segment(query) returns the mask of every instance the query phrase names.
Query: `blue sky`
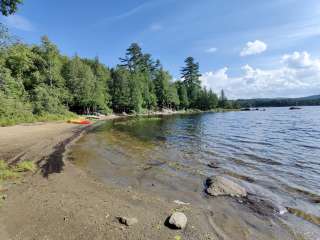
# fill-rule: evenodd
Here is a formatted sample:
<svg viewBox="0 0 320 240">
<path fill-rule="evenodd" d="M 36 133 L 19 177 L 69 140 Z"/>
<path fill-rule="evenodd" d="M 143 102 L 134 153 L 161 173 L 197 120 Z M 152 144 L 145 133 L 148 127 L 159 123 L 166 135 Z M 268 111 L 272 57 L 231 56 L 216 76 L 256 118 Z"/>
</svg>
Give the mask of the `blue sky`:
<svg viewBox="0 0 320 240">
<path fill-rule="evenodd" d="M 16 15 L 0 19 L 9 26 L 11 31 L 28 43 L 38 43 L 41 35 L 46 35 L 59 46 L 62 53 L 71 56 L 76 53 L 84 57 L 98 56 L 107 66 L 115 66 L 118 62 L 118 58 L 124 55 L 126 48 L 133 42 L 138 42 L 145 51 L 160 59 L 165 67 L 170 71 L 174 78 L 179 78 L 179 71 L 186 56 L 193 56 L 200 64 L 200 69 L 203 74 L 202 80 L 204 85 L 218 92 L 222 87 L 231 98 L 291 96 L 292 97 L 316 94 L 320 94 L 320 0 L 203 0 L 199 1 L 189 0 L 93 0 L 89 2 L 81 0 L 58 0 L 54 1 L 27 0 Z"/>
</svg>

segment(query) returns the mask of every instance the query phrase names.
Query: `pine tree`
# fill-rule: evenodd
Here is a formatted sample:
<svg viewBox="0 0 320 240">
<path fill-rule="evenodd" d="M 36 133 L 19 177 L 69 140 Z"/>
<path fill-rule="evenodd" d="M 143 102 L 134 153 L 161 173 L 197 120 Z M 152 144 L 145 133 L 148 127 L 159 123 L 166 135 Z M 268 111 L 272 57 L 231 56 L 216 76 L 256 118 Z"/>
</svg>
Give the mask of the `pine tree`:
<svg viewBox="0 0 320 240">
<path fill-rule="evenodd" d="M 137 43 L 132 43 L 128 49 L 126 50 L 126 54 L 124 58 L 120 58 L 121 63 L 123 63 L 120 65 L 126 68 L 131 72 L 133 72 L 141 70 L 142 66 L 142 65 L 144 62 L 144 57 L 142 53 L 142 51 L 140 47 Z"/>
<path fill-rule="evenodd" d="M 197 99 L 199 95 L 201 88 L 201 83 L 200 78 L 201 74 L 199 72 L 199 64 L 194 62 L 194 58 L 192 57 L 187 57 L 185 61 L 186 66 L 182 68 L 181 72 L 183 81 L 186 87 L 187 92 L 189 101 L 191 107 L 196 107 Z"/>
<path fill-rule="evenodd" d="M 228 103 L 227 97 L 226 97 L 223 89 L 222 89 L 220 94 L 219 103 L 219 107 L 222 108 L 226 108 L 226 107 Z"/>
<path fill-rule="evenodd" d="M 18 7 L 18 5 L 22 3 L 24 1 L 20 0 L 0 0 L 0 12 L 5 16 L 7 16 L 13 14 L 17 11 Z"/>
</svg>

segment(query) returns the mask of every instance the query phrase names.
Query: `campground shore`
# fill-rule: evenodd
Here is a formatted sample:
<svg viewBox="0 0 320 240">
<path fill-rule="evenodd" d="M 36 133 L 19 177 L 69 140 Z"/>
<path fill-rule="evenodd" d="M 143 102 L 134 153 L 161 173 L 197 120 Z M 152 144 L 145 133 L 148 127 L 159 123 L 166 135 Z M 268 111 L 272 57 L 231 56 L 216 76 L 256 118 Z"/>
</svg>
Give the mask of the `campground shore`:
<svg viewBox="0 0 320 240">
<path fill-rule="evenodd" d="M 151 193 L 139 191 L 130 186 L 124 187 L 113 186 L 103 183 L 97 178 L 69 161 L 65 161 L 64 156 L 70 146 L 95 125 L 84 126 L 59 122 L 28 124 L 0 128 L 0 158 L 12 164 L 25 160 L 34 161 L 39 167 L 38 171 L 32 174 L 28 173 L 23 178 L 2 184 L 0 188 L 0 193 L 6 196 L 0 204 L 0 239 L 7 240 L 53 240 L 118 239 L 204 239 L 208 240 L 223 239 L 278 239 L 277 234 L 283 231 L 284 236 L 291 235 L 275 224 L 273 219 L 253 213 L 233 199 L 223 197 L 212 200 L 208 199 L 208 204 L 201 207 L 184 204 L 177 199 L 170 199 Z M 188 218 L 187 227 L 183 230 L 173 230 L 166 225 L 168 217 L 175 211 L 183 212 Z M 119 217 L 136 218 L 139 222 L 132 226 L 125 226 L 119 222 Z M 247 219 L 250 223 L 259 224 L 260 230 L 243 223 L 243 219 Z M 114 115 L 106 117 L 100 120 L 108 120 L 123 117 Z M 173 113 L 160 113 L 157 115 L 168 115 Z"/>
<path fill-rule="evenodd" d="M 39 170 L 33 174 L 27 174 L 21 179 L 2 184 L 1 193 L 6 195 L 6 199 L 2 201 L 0 209 L 0 239 L 6 240 L 27 239 L 138 239 L 173 239 L 177 236 L 189 236 L 195 239 L 215 239 L 214 236 L 208 238 L 210 226 L 205 227 L 200 225 L 197 219 L 200 214 L 199 210 L 185 209 L 189 216 L 194 215 L 191 222 L 192 226 L 181 232 L 173 231 L 164 226 L 164 222 L 173 210 L 183 206 L 168 202 L 161 198 L 134 191 L 130 187 L 123 189 L 107 186 L 74 165 L 70 162 L 63 160 L 63 155 L 67 147 L 93 126 L 74 125 L 63 122 L 52 122 L 21 125 L 0 128 L 0 159 L 13 163 L 24 160 L 31 160 L 39 164 Z M 120 224 L 118 220 L 118 216 L 134 217 L 140 220 L 138 224 L 129 228 Z M 117 116 L 112 116 L 103 120 L 117 118 Z"/>
</svg>

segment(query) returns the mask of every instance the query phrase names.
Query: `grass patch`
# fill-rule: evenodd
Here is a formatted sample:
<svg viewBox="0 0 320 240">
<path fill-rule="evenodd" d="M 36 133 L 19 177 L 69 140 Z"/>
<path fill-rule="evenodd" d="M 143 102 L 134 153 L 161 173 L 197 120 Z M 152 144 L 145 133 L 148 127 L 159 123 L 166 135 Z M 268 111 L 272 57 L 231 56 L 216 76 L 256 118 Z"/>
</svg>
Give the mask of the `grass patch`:
<svg viewBox="0 0 320 240">
<path fill-rule="evenodd" d="M 10 168 L 6 162 L 2 160 L 0 160 L 0 183 L 7 180 L 11 180 L 19 177 L 19 173 L 18 173 L 12 168 Z"/>
<path fill-rule="evenodd" d="M 24 161 L 19 163 L 18 163 L 15 168 L 15 171 L 18 172 L 33 172 L 33 173 L 35 172 L 37 168 L 34 162 L 30 161 Z"/>
<path fill-rule="evenodd" d="M 35 172 L 36 170 L 36 166 L 33 162 L 29 161 L 24 161 L 14 166 L 9 166 L 4 160 L 0 160 L 0 184 L 5 181 L 17 179 L 21 177 L 21 173 L 24 172 Z"/>
<path fill-rule="evenodd" d="M 6 126 L 10 126 L 25 123 L 44 122 L 52 121 L 67 120 L 71 118 L 76 118 L 77 116 L 76 114 L 69 112 L 65 114 L 51 114 L 33 115 L 33 114 L 25 116 L 8 116 L 0 117 L 0 126 L 2 127 Z"/>
</svg>

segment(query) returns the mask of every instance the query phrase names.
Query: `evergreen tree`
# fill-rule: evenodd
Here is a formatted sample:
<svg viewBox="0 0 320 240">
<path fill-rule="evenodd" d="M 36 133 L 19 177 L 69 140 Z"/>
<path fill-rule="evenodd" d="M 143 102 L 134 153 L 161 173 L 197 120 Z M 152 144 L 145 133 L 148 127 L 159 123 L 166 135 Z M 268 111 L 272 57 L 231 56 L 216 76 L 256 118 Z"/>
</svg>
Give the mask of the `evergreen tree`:
<svg viewBox="0 0 320 240">
<path fill-rule="evenodd" d="M 141 91 L 141 86 L 139 81 L 137 80 L 139 79 L 143 76 L 140 75 L 142 74 L 138 72 L 136 73 L 131 74 L 129 83 L 130 93 L 130 110 L 135 113 L 140 113 L 142 110 L 143 99 Z"/>
<path fill-rule="evenodd" d="M 222 108 L 226 108 L 226 107 L 228 103 L 227 97 L 226 97 L 223 89 L 222 89 L 220 94 L 219 103 L 219 107 Z"/>
<path fill-rule="evenodd" d="M 121 63 L 123 63 L 120 65 L 126 68 L 131 72 L 140 71 L 144 62 L 144 57 L 142 53 L 142 51 L 140 47 L 137 43 L 132 43 L 128 49 L 126 50 L 126 54 L 124 58 L 120 58 Z"/>
<path fill-rule="evenodd" d="M 192 57 L 187 57 L 185 61 L 186 66 L 182 68 L 181 72 L 183 81 L 186 87 L 187 92 L 190 106 L 192 107 L 196 107 L 198 97 L 200 93 L 201 89 L 201 83 L 200 78 L 201 74 L 199 72 L 199 64 L 194 62 L 194 58 Z"/>
<path fill-rule="evenodd" d="M 7 16 L 13 14 L 17 11 L 18 5 L 22 3 L 24 1 L 20 0 L 0 0 L 0 12 L 5 16 Z"/>
<path fill-rule="evenodd" d="M 211 110 L 217 108 L 218 104 L 218 98 L 216 94 L 210 89 L 208 93 L 208 110 Z"/>
<path fill-rule="evenodd" d="M 157 75 L 154 82 L 155 82 L 155 90 L 157 98 L 158 104 L 158 105 L 160 108 L 164 108 L 168 106 L 169 98 L 169 90 L 170 84 L 169 84 L 171 77 L 168 72 L 167 72 L 162 69 L 159 70 Z"/>
<path fill-rule="evenodd" d="M 180 108 L 183 109 L 187 109 L 189 107 L 189 103 L 187 91 L 186 87 L 184 83 L 180 81 L 176 82 L 176 85 L 179 97 L 180 104 Z"/>
</svg>

